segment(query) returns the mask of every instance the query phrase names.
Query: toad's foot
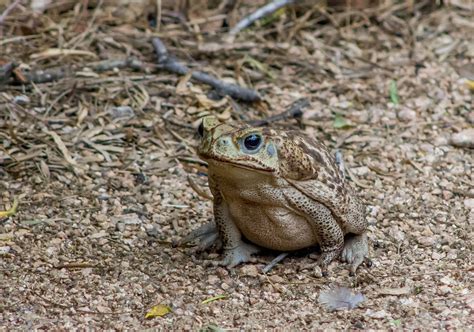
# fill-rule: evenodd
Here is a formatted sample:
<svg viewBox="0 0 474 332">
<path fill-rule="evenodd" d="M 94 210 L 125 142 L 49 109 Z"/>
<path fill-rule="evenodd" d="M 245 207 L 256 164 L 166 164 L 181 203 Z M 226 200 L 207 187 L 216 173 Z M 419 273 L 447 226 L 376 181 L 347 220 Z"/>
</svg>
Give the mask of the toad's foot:
<svg viewBox="0 0 474 332">
<path fill-rule="evenodd" d="M 213 246 L 217 247 L 218 249 L 222 247 L 222 243 L 219 237 L 219 234 L 216 227 L 215 223 L 208 223 L 191 232 L 191 233 L 182 240 L 178 241 L 177 245 L 180 246 L 186 244 L 190 242 L 197 242 L 197 251 L 203 251 Z"/>
<path fill-rule="evenodd" d="M 256 253 L 260 251 L 259 247 L 247 243 L 241 242 L 237 247 L 230 249 L 225 249 L 224 259 L 219 263 L 230 268 L 234 267 L 239 264 L 249 261 L 251 257 L 251 255 Z"/>
<path fill-rule="evenodd" d="M 323 277 L 328 275 L 328 267 L 331 262 L 338 257 L 338 256 L 342 250 L 342 246 L 337 246 L 339 247 L 331 248 L 322 248 L 321 247 L 322 251 L 321 255 L 318 260 L 318 265 L 320 266 Z"/>
<path fill-rule="evenodd" d="M 350 264 L 350 271 L 351 275 L 354 275 L 358 267 L 364 260 L 368 255 L 368 242 L 367 235 L 368 234 L 364 233 L 359 235 L 351 235 L 346 238 L 344 248 L 341 255 L 342 260 Z"/>
</svg>

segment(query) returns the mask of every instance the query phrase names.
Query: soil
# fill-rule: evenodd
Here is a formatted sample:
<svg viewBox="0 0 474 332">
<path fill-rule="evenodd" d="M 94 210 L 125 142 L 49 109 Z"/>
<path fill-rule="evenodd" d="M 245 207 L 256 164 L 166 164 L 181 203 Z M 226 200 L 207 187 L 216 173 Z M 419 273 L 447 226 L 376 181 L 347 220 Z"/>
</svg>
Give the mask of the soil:
<svg viewBox="0 0 474 332">
<path fill-rule="evenodd" d="M 119 22 L 96 8 L 85 9 L 79 4 L 72 9 L 27 16 L 28 8 L 13 10 L 6 20 L 0 45 L 0 61 L 18 63 L 14 78 L 0 84 L 0 208 L 8 209 L 16 196 L 20 201 L 16 215 L 0 219 L 0 326 L 8 330 L 55 329 L 144 329 L 154 327 L 166 330 L 363 329 L 469 329 L 474 326 L 473 253 L 474 199 L 472 90 L 468 87 L 474 76 L 474 27 L 466 10 L 451 6 L 414 8 L 397 5 L 380 9 L 336 12 L 315 7 L 304 12 L 289 8 L 267 24 L 242 31 L 231 45 L 221 41 L 224 33 L 204 23 L 183 23 L 165 12 L 159 35 L 172 54 L 194 69 L 203 70 L 225 80 L 256 89 L 264 100 L 251 104 L 228 98 L 218 99 L 207 85 L 157 69 L 150 37 L 158 35 L 143 18 Z M 302 119 L 275 122 L 270 125 L 301 130 L 342 152 L 350 181 L 367 206 L 372 267 L 363 266 L 351 277 L 346 265 L 334 261 L 326 278 L 315 265 L 318 250 L 292 253 L 265 275 L 261 270 L 279 253 L 267 252 L 255 256 L 253 261 L 230 270 L 216 265 L 221 253 L 215 250 L 199 253 L 192 247 L 173 247 L 173 243 L 212 218 L 212 202 L 197 191 L 207 191 L 206 165 L 196 156 L 198 118 L 211 113 L 226 121 L 262 119 L 284 111 L 299 98 L 309 99 L 311 106 L 304 110 Z M 345 287 L 364 295 L 364 301 L 351 310 L 330 311 L 317 300 L 323 289 Z M 19 84 L 23 72 L 59 68 L 69 74 L 53 82 Z M 144 65 L 136 70 L 128 68 L 97 70 L 96 61 L 138 58 Z M 161 304 L 172 310 L 160 317 L 144 318 L 151 308 Z M 74 54 L 55 53 L 57 48 L 84 51 Z"/>
</svg>

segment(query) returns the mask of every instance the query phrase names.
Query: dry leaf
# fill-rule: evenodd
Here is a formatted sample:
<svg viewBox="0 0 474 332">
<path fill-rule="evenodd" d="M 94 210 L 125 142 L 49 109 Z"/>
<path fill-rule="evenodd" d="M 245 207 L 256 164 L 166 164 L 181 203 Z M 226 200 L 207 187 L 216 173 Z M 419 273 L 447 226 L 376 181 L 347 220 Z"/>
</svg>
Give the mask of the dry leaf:
<svg viewBox="0 0 474 332">
<path fill-rule="evenodd" d="M 184 95 L 188 94 L 190 90 L 188 87 L 188 83 L 192 75 L 192 71 L 190 71 L 180 79 L 177 85 L 176 89 L 176 93 L 179 95 Z"/>
<path fill-rule="evenodd" d="M 0 218 L 4 218 L 9 217 L 15 214 L 16 213 L 19 202 L 17 198 L 14 198 L 14 201 L 11 208 L 5 211 L 0 211 Z"/>
<path fill-rule="evenodd" d="M 223 98 L 217 101 L 209 99 L 206 95 L 202 94 L 196 94 L 196 97 L 198 101 L 201 106 L 207 109 L 216 108 L 222 108 L 226 103 L 227 105 L 228 100 L 227 98 Z"/>
<path fill-rule="evenodd" d="M 81 107 L 78 113 L 77 120 L 77 124 L 75 125 L 80 126 L 82 124 L 83 120 L 87 117 L 88 113 L 88 108 L 86 107 Z"/>
<path fill-rule="evenodd" d="M 45 179 L 50 179 L 50 172 L 49 167 L 44 160 L 41 159 L 40 162 L 40 169 L 42 174 Z"/>
<path fill-rule="evenodd" d="M 470 90 L 474 90 L 474 82 L 473 80 L 469 80 L 468 79 L 467 84 Z"/>
<path fill-rule="evenodd" d="M 47 130 L 48 129 L 44 129 L 44 132 L 51 136 L 56 144 L 63 155 L 64 159 L 70 164 L 73 165 L 77 165 L 76 161 L 72 158 L 66 146 L 59 135 L 56 132 Z"/>
<path fill-rule="evenodd" d="M 216 114 L 216 116 L 220 121 L 224 122 L 230 119 L 232 114 L 231 113 L 231 109 L 232 108 L 228 107 L 221 113 Z"/>
<path fill-rule="evenodd" d="M 172 310 L 169 306 L 161 304 L 154 306 L 146 313 L 145 318 L 148 319 L 152 319 L 158 317 L 162 317 L 171 312 L 172 312 Z"/>
</svg>

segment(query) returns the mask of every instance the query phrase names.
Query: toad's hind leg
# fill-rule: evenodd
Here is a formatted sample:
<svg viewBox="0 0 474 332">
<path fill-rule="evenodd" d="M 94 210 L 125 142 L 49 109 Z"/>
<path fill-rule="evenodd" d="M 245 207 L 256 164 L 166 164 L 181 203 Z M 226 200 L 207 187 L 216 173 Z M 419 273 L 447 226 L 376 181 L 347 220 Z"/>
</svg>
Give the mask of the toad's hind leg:
<svg viewBox="0 0 474 332">
<path fill-rule="evenodd" d="M 346 218 L 347 221 L 344 226 L 347 234 L 346 236 L 344 248 L 341 256 L 342 260 L 350 264 L 350 273 L 354 275 L 358 267 L 368 255 L 369 247 L 368 249 L 367 226 L 367 219 L 365 215 L 365 207 L 355 195 L 351 195 L 348 207 L 349 207 Z"/>
<path fill-rule="evenodd" d="M 296 191 L 295 191 L 288 195 L 287 197 L 292 205 L 297 209 L 307 215 L 309 220 L 312 224 L 314 232 L 322 252 L 319 262 L 322 272 L 327 274 L 327 267 L 342 251 L 344 243 L 344 234 L 342 229 L 333 216 L 331 211 L 323 205 Z"/>
<path fill-rule="evenodd" d="M 348 207 L 344 220 L 348 220 L 344 224 L 343 228 L 345 229 L 346 233 L 358 234 L 362 234 L 366 231 L 368 224 L 365 212 L 365 207 L 358 197 L 353 194 L 349 196 Z"/>
<path fill-rule="evenodd" d="M 342 260 L 350 264 L 350 274 L 354 275 L 358 267 L 364 260 L 368 255 L 368 242 L 367 235 L 365 232 L 362 234 L 350 234 L 346 236 L 346 238 L 343 251 L 341 256 Z"/>
</svg>

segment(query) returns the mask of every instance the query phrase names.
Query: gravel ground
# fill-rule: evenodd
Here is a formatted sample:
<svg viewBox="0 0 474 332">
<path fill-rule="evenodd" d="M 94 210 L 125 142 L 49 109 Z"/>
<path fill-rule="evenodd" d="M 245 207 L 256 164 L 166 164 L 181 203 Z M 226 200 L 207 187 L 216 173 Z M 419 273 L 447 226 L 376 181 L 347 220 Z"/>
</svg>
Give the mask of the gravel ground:
<svg viewBox="0 0 474 332">
<path fill-rule="evenodd" d="M 474 28 L 463 10 L 434 7 L 418 15 L 386 11 L 382 24 L 357 18 L 349 28 L 318 23 L 316 12 L 290 25 L 282 17 L 275 27 L 245 32 L 235 40 L 241 48 L 224 49 L 223 44 L 197 41 L 195 34 L 164 26 L 163 39 L 178 56 L 222 77 L 233 78 L 252 86 L 264 96 L 264 102 L 254 105 L 206 98 L 207 87 L 163 72 L 138 73 L 125 69 L 100 73 L 83 69 L 76 76 L 32 86 L 6 85 L 0 88 L 0 204 L 7 210 L 15 197 L 21 197 L 17 214 L 0 220 L 0 326 L 9 329 L 141 329 L 153 327 L 177 330 L 262 329 L 469 329 L 474 326 L 473 251 L 474 202 L 472 93 L 466 83 L 474 77 Z M 172 247 L 172 243 L 212 218 L 211 202 L 197 194 L 190 184 L 207 187 L 206 169 L 193 152 L 198 139 L 192 127 L 203 113 L 216 113 L 223 119 L 257 119 L 284 111 L 292 102 L 304 96 L 312 102 L 301 120 L 305 132 L 342 151 L 351 181 L 367 205 L 373 267 L 362 267 L 354 278 L 343 263 L 333 262 L 328 277 L 322 277 L 315 263 L 318 250 L 292 254 L 264 275 L 260 270 L 278 254 L 269 252 L 256 256 L 253 262 L 229 270 L 215 265 L 219 252 L 198 253 L 191 247 Z M 100 24 L 100 12 L 91 33 L 71 42 L 77 35 L 73 10 L 51 19 L 64 23 L 62 32 L 47 28 L 44 18 L 38 19 L 44 28 L 25 42 L 7 41 L 0 52 L 1 61 L 13 60 L 40 69 L 57 65 L 82 68 L 90 63 L 90 57 L 47 57 L 39 60 L 30 56 L 58 46 L 60 32 L 65 44 L 98 54 L 104 59 L 133 54 L 150 65 L 154 60 L 149 35 L 138 22 L 116 25 Z M 353 310 L 329 311 L 318 302 L 320 291 L 341 285 L 363 294 L 366 299 Z M 162 317 L 144 318 L 152 306 L 167 305 L 173 310 Z M 276 125 L 297 128 L 296 120 L 287 120 Z M 332 15 L 335 23 L 345 21 L 342 13 Z M 115 116 L 125 110 L 131 117 Z M 202 304 L 216 295 L 223 298 Z"/>
</svg>

